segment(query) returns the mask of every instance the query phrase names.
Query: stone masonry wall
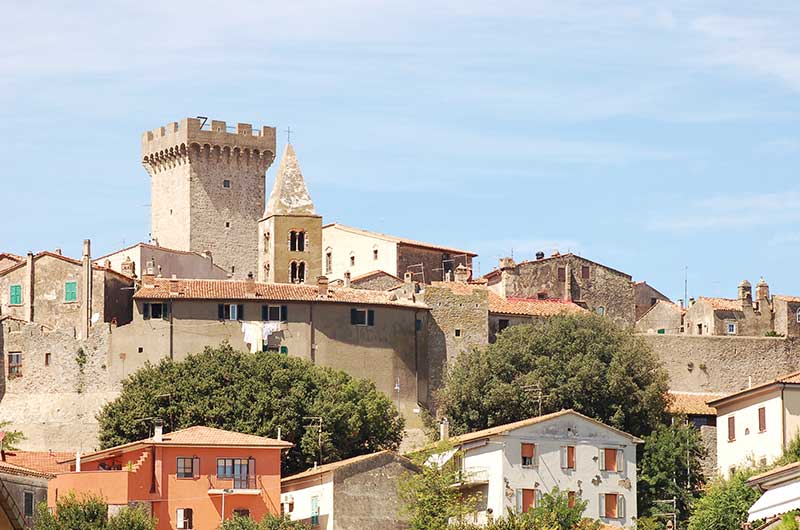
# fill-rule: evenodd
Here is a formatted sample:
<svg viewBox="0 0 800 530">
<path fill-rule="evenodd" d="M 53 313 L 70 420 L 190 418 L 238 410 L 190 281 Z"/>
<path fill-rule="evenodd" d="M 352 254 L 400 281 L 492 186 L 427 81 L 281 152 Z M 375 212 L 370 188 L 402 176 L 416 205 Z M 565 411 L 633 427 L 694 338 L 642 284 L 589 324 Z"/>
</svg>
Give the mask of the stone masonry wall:
<svg viewBox="0 0 800 530">
<path fill-rule="evenodd" d="M 403 281 L 397 278 L 387 274 L 377 274 L 351 283 L 351 287 L 357 289 L 376 290 L 383 291 L 392 289 L 403 284 Z"/>
<path fill-rule="evenodd" d="M 403 277 L 406 272 L 414 273 L 413 280 L 428 284 L 434 281 L 440 281 L 444 280 L 443 264 L 447 266 L 452 266 L 451 270 L 455 271 L 457 266 L 463 264 L 470 270 L 472 266 L 472 260 L 470 256 L 444 252 L 440 250 L 417 247 L 403 244 L 398 244 L 398 252 L 397 276 Z M 452 260 L 444 263 L 445 259 Z M 424 271 L 424 276 L 419 274 Z M 422 263 L 422 267 L 417 266 Z"/>
<path fill-rule="evenodd" d="M 677 391 L 698 392 L 733 392 L 746 388 L 750 382 L 755 385 L 800 369 L 800 338 L 702 336 L 660 335 L 650 334 L 641 336 L 659 357 L 670 375 L 670 388 Z"/>
</svg>

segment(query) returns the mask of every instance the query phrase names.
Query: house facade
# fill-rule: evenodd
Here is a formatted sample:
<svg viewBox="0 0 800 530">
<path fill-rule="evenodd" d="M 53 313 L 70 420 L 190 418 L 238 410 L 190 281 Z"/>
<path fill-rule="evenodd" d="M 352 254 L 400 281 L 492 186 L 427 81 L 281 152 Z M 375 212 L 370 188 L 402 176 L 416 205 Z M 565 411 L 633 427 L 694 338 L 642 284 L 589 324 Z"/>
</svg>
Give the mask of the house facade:
<svg viewBox="0 0 800 530">
<path fill-rule="evenodd" d="M 644 314 L 648 312 L 658 301 L 667 302 L 672 302 L 668 297 L 644 281 L 634 282 L 635 316 L 636 321 L 640 320 Z"/>
<path fill-rule="evenodd" d="M 730 476 L 737 468 L 755 465 L 769 465 L 782 454 L 784 449 L 794 437 L 800 435 L 800 371 L 708 402 L 708 405 L 716 409 L 717 419 L 717 471 L 724 476 Z"/>
<path fill-rule="evenodd" d="M 637 319 L 635 326 L 636 332 L 641 333 L 674 334 L 679 334 L 684 333 L 685 329 L 684 324 L 684 316 L 686 312 L 682 307 L 669 301 L 659 300 Z"/>
<path fill-rule="evenodd" d="M 456 486 L 466 493 L 478 495 L 479 507 L 474 517 L 477 523 L 485 523 L 491 517 L 501 517 L 511 512 L 523 512 L 535 507 L 543 495 L 555 489 L 567 493 L 569 500 L 580 499 L 588 503 L 583 516 L 598 519 L 606 525 L 632 528 L 637 515 L 636 482 L 636 447 L 642 440 L 573 411 L 566 410 L 475 432 L 449 439 L 454 449 L 434 459 L 442 466 L 454 457 L 461 479 Z"/>
<path fill-rule="evenodd" d="M 0 466 L 0 530 L 22 530 L 33 528 L 36 506 L 47 500 L 48 482 L 54 475 L 39 470 L 35 470 L 5 461 L 1 461 Z"/>
<path fill-rule="evenodd" d="M 623 326 L 633 326 L 635 322 L 635 291 L 631 276 L 606 266 L 576 255 L 555 253 L 549 257 L 544 257 L 544 253 L 539 253 L 536 260 L 517 263 L 511 258 L 501 258 L 499 268 L 483 276 L 491 290 L 503 297 L 530 299 L 558 299 L 570 301 L 586 309 L 608 317 Z"/>
<path fill-rule="evenodd" d="M 391 451 L 381 451 L 319 466 L 281 480 L 281 499 L 282 511 L 292 519 L 304 522 L 313 528 L 325 530 L 401 530 L 408 527 L 402 512 L 402 503 L 398 495 L 398 483 L 406 474 L 416 472 L 417 468 L 410 460 Z"/>
<path fill-rule="evenodd" d="M 213 262 L 213 256 L 210 251 L 200 254 L 195 252 L 176 250 L 145 243 L 138 243 L 93 260 L 95 264 L 121 273 L 129 277 L 140 278 L 145 274 L 166 277 L 214 279 L 227 279 L 229 272 Z"/>
<path fill-rule="evenodd" d="M 267 514 L 278 514 L 280 510 L 280 468 L 282 451 L 293 445 L 288 442 L 205 427 L 192 427 L 163 435 L 158 424 L 152 438 L 79 456 L 75 459 L 73 471 L 58 474 L 48 485 L 48 506 L 54 510 L 59 499 L 70 492 L 99 495 L 109 506 L 110 513 L 132 504 L 144 505 L 158 519 L 157 530 L 216 530 L 223 520 L 240 514 L 259 520 Z"/>
</svg>

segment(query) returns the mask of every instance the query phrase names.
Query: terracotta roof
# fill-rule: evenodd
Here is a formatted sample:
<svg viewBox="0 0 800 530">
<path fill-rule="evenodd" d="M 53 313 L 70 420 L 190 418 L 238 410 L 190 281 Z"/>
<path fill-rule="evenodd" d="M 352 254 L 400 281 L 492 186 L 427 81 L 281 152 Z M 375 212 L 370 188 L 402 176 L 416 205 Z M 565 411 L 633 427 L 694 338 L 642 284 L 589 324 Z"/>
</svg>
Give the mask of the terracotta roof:
<svg viewBox="0 0 800 530">
<path fill-rule="evenodd" d="M 735 311 L 742 311 L 742 305 L 740 300 L 733 299 L 706 297 L 699 297 L 696 302 L 704 302 L 709 304 L 714 310 Z"/>
<path fill-rule="evenodd" d="M 299 479 L 303 479 L 340 469 L 360 462 L 367 461 L 380 456 L 391 454 L 398 458 L 406 459 L 405 457 L 398 455 L 392 451 L 388 450 L 384 450 L 378 452 L 362 455 L 339 461 L 322 465 L 281 479 L 281 483 L 291 482 Z"/>
<path fill-rule="evenodd" d="M 514 264 L 518 267 L 523 265 L 536 264 L 546 262 L 550 260 L 568 257 L 573 257 L 607 269 L 622 275 L 632 280 L 632 276 L 619 270 L 581 256 L 571 253 L 567 253 L 561 254 L 551 255 L 551 256 L 536 260 L 526 260 Z M 482 278 L 487 278 L 497 275 L 501 272 L 499 268 L 497 268 L 485 274 Z"/>
<path fill-rule="evenodd" d="M 103 458 L 107 455 L 135 449 L 142 446 L 190 446 L 213 447 L 240 447 L 289 448 L 294 445 L 290 442 L 203 426 L 195 426 L 164 434 L 161 442 L 156 442 L 153 437 L 81 455 L 82 460 L 95 460 Z M 75 461 L 74 457 L 60 463 Z"/>
<path fill-rule="evenodd" d="M 356 234 L 381 239 L 400 244 L 444 251 L 455 254 L 464 254 L 473 257 L 478 255 L 470 251 L 428 243 L 398 237 L 348 226 L 337 223 L 332 223 L 323 226 L 323 229 L 333 227 Z"/>
<path fill-rule="evenodd" d="M 489 293 L 489 312 L 511 315 L 542 316 L 552 316 L 562 314 L 569 314 L 584 313 L 588 311 L 572 302 L 558 299 L 548 299 L 544 300 L 527 298 L 504 298 L 490 290 Z"/>
<path fill-rule="evenodd" d="M 0 259 L 4 258 L 19 262 L 23 260 L 23 258 L 22 257 L 11 253 L 5 252 L 1 253 L 0 254 Z"/>
<path fill-rule="evenodd" d="M 726 394 L 720 393 L 700 393 L 692 392 L 668 391 L 670 402 L 666 412 L 673 414 L 715 415 L 717 411 L 712 407 L 708 406 L 707 402 L 724 396 Z"/>
<path fill-rule="evenodd" d="M 54 478 L 54 474 L 39 471 L 27 468 L 6 462 L 0 462 L 0 474 L 10 474 L 20 476 L 25 476 L 49 479 Z"/>
<path fill-rule="evenodd" d="M 800 302 L 800 297 L 783 295 L 776 295 L 772 298 L 776 299 L 781 300 L 788 302 Z"/>
<path fill-rule="evenodd" d="M 764 389 L 774 385 L 789 384 L 800 384 L 800 371 L 782 376 L 770 381 L 736 392 L 724 396 L 707 402 L 709 406 L 718 408 L 718 406 L 732 399 L 735 399 L 756 391 Z"/>
<path fill-rule="evenodd" d="M 6 463 L 26 468 L 44 473 L 55 473 L 65 471 L 69 471 L 69 464 L 58 463 L 75 455 L 67 452 L 33 451 L 6 451 Z"/>
<path fill-rule="evenodd" d="M 156 277 L 151 284 L 143 284 L 133 297 L 137 299 L 145 300 L 158 299 L 219 300 L 236 300 L 315 301 L 341 303 L 396 306 L 419 308 L 428 308 L 424 304 L 401 298 L 393 294 L 382 291 L 334 287 L 329 287 L 327 297 L 320 297 L 317 285 L 302 284 L 252 283 L 247 280 L 165 279 Z M 169 287 L 173 281 L 175 286 Z"/>
<path fill-rule="evenodd" d="M 42 251 L 33 256 L 34 260 L 47 256 L 67 262 L 80 267 L 83 263 L 79 260 L 48 251 Z M 100 270 L 114 274 L 127 280 L 133 281 L 134 279 L 117 271 L 93 263 L 92 266 L 93 270 Z M 16 264 L 0 271 L 0 275 L 4 275 L 10 272 L 21 268 L 27 266 L 27 260 L 24 260 Z"/>
<path fill-rule="evenodd" d="M 607 425 L 599 421 L 579 413 L 571 409 L 561 411 L 502 425 L 474 432 L 451 438 L 450 441 L 455 444 L 461 444 L 506 433 L 513 430 L 541 423 L 567 415 L 576 416 L 612 431 L 628 438 L 637 443 L 644 443 L 641 439 L 625 432 Z"/>
<path fill-rule="evenodd" d="M 402 283 L 404 281 L 398 277 L 387 272 L 382 270 L 375 270 L 360 275 L 353 278 L 351 278 L 351 282 L 356 282 L 365 280 L 373 278 L 379 276 L 386 276 L 398 281 Z"/>
</svg>

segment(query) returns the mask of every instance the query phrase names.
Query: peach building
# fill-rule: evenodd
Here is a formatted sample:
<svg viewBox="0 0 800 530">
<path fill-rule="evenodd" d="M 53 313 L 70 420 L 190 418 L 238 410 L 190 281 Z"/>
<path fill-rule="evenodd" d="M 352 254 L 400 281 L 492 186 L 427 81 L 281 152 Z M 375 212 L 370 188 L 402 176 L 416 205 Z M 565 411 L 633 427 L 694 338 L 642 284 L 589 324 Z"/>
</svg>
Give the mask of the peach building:
<svg viewBox="0 0 800 530">
<path fill-rule="evenodd" d="M 98 495 L 107 501 L 111 513 L 125 506 L 138 504 L 148 506 L 158 521 L 157 530 L 215 530 L 223 520 L 237 515 L 247 515 L 257 520 L 269 513 L 280 513 L 281 452 L 293 446 L 289 442 L 199 426 L 163 434 L 160 426 L 156 426 L 155 435 L 151 438 L 79 456 L 71 462 L 72 471 L 58 474 L 48 485 L 48 506 L 54 508 L 59 498 L 71 491 Z"/>
</svg>

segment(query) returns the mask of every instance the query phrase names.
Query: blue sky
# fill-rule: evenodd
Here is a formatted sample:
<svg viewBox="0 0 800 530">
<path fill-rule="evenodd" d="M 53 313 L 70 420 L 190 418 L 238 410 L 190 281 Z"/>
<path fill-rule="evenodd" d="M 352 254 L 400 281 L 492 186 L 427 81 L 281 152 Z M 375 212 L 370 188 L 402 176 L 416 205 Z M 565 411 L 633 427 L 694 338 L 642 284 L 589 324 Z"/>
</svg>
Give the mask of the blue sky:
<svg viewBox="0 0 800 530">
<path fill-rule="evenodd" d="M 4 42 L 0 55 L 0 121 L 4 218 L 0 249 L 20 253 L 58 247 L 77 256 L 82 238 L 92 238 L 95 256 L 149 237 L 149 180 L 138 156 L 142 131 L 195 115 L 294 129 L 293 141 L 317 209 L 325 219 L 412 238 L 473 249 L 479 253 L 480 272 L 488 272 L 504 254 L 527 260 L 538 250 L 576 252 L 646 280 L 673 298 L 682 298 L 684 267 L 689 266 L 690 295 L 735 296 L 739 279 L 765 276 L 775 293 L 800 294 L 796 270 L 800 254 L 800 126 L 800 3 L 774 1 L 765 9 L 752 2 L 594 2 L 362 1 L 174 1 L 166 2 L 15 2 L 0 21 Z M 277 164 L 266 175 L 271 183 Z"/>
</svg>

